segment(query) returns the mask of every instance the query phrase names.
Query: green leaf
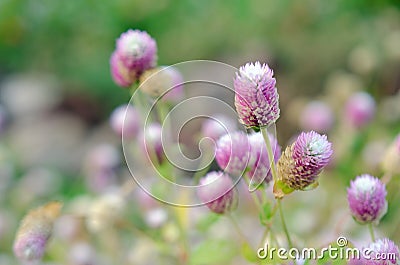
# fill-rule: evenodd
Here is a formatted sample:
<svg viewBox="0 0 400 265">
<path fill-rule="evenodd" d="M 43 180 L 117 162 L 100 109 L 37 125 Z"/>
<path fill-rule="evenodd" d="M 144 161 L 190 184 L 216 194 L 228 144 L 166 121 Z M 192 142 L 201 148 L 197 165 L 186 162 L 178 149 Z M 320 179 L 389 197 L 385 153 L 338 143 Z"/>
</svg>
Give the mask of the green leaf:
<svg viewBox="0 0 400 265">
<path fill-rule="evenodd" d="M 235 245 L 235 242 L 227 240 L 219 239 L 221 240 L 208 240 L 203 242 L 198 246 L 194 250 L 191 254 L 189 262 L 189 265 L 206 265 L 229 264 L 231 261 L 237 254 L 238 249 Z"/>
<path fill-rule="evenodd" d="M 289 187 L 284 183 L 280 180 L 276 180 L 278 181 L 275 181 L 273 189 L 273 194 L 274 192 L 275 197 L 280 199 L 284 197 L 284 196 L 293 192 L 295 190 Z"/>
</svg>

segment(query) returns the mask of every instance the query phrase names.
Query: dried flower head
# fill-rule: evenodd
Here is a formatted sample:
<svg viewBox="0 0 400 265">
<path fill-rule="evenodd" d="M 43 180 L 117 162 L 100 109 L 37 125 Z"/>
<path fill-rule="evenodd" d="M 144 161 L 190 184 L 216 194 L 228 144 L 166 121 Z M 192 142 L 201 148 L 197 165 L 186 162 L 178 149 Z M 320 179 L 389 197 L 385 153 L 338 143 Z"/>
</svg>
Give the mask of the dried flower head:
<svg viewBox="0 0 400 265">
<path fill-rule="evenodd" d="M 222 172 L 214 172 L 209 173 L 204 177 L 200 179 L 198 190 L 198 195 L 201 201 L 206 204 L 209 209 L 214 212 L 220 214 L 226 213 L 231 211 L 237 208 L 238 202 L 238 194 L 236 190 L 230 177 L 226 174 Z"/>
<path fill-rule="evenodd" d="M 364 260 L 364 265 L 392 265 L 399 264 L 400 259 L 398 246 L 392 241 L 386 238 L 382 238 L 384 239 L 379 239 L 367 246 L 368 251 L 367 256 Z"/>
<path fill-rule="evenodd" d="M 153 68 L 146 71 L 141 75 L 140 80 L 140 89 L 145 93 L 151 96 L 156 97 L 161 97 L 162 100 L 177 101 L 183 98 L 183 77 L 179 71 L 175 67 L 169 66 L 161 66 L 159 67 Z"/>
<path fill-rule="evenodd" d="M 313 131 L 306 133 L 302 132 L 293 144 L 287 147 L 280 158 L 277 165 L 279 176 L 278 183 L 275 183 L 274 190 L 275 196 L 282 197 L 285 193 L 289 193 L 295 190 L 304 190 L 318 185 L 317 178 L 324 167 L 328 164 L 333 153 L 331 144 L 327 139 L 327 135 L 321 135 Z"/>
<path fill-rule="evenodd" d="M 398 135 L 394 142 L 389 146 L 385 153 L 381 162 L 382 168 L 385 173 L 391 175 L 396 174 L 400 174 L 400 135 Z"/>
<path fill-rule="evenodd" d="M 240 131 L 236 131 L 231 133 L 227 133 L 218 139 L 217 144 L 215 156 L 217 162 L 221 169 L 230 174 L 234 176 L 242 176 L 243 174 L 251 163 L 250 158 L 250 148 L 249 141 L 247 136 L 244 132 Z"/>
<path fill-rule="evenodd" d="M 240 68 L 234 80 L 235 96 L 235 104 L 239 117 L 240 122 L 246 126 L 258 128 L 268 126 L 276 122 L 280 115 L 279 102 L 279 97 L 276 86 L 275 88 L 276 81 L 273 75 L 273 70 L 266 64 L 257 63 L 248 63 Z"/>
<path fill-rule="evenodd" d="M 13 248 L 15 256 L 19 259 L 24 262 L 39 261 L 42 257 L 44 253 L 46 245 L 52 233 L 54 221 L 56 220 L 60 213 L 62 205 L 60 202 L 50 202 L 50 203 L 32 210 L 25 216 L 21 222 L 16 235 Z"/>
<path fill-rule="evenodd" d="M 350 186 L 347 191 L 347 196 L 350 210 L 352 215 L 356 221 L 362 224 L 371 223 L 378 224 L 380 220 L 385 214 L 387 212 L 386 189 L 385 185 L 377 178 L 367 174 L 363 174 L 365 175 L 358 176 L 355 180 L 351 182 Z"/>
</svg>

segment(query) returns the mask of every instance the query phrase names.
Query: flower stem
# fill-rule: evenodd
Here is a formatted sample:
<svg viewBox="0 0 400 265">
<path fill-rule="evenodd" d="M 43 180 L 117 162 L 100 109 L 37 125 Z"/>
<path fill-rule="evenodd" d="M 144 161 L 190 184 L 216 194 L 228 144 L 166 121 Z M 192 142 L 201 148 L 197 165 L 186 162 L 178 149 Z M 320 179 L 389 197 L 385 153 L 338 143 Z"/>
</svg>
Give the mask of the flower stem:
<svg viewBox="0 0 400 265">
<path fill-rule="evenodd" d="M 278 199 L 277 202 L 278 207 L 281 220 L 282 225 L 288 242 L 289 248 L 293 248 L 293 245 L 290 236 L 290 234 L 287 227 L 284 216 L 281 203 L 281 199 Z"/>
<path fill-rule="evenodd" d="M 274 182 L 278 179 L 276 166 L 275 163 L 273 152 L 269 137 L 266 128 L 261 128 L 261 132 L 265 142 L 267 149 L 268 157 L 270 165 L 273 178 Z"/>
<path fill-rule="evenodd" d="M 231 213 L 227 213 L 226 215 L 231 222 L 234 227 L 234 228 L 240 237 L 243 243 L 248 245 L 251 249 L 252 248 L 251 245 L 244 234 L 239 226 L 235 220 Z M 253 251 L 255 251 L 254 249 Z"/>
<path fill-rule="evenodd" d="M 372 224 L 373 223 L 369 223 L 368 225 L 371 238 L 374 243 L 375 240 L 375 235 L 374 230 Z"/>
<path fill-rule="evenodd" d="M 257 208 L 261 213 L 262 209 L 262 204 L 259 199 L 258 194 L 257 196 L 256 191 L 249 191 L 254 202 Z M 250 184 L 250 181 L 247 176 L 243 176 L 245 177 L 243 178 L 247 186 L 248 188 Z"/>
</svg>

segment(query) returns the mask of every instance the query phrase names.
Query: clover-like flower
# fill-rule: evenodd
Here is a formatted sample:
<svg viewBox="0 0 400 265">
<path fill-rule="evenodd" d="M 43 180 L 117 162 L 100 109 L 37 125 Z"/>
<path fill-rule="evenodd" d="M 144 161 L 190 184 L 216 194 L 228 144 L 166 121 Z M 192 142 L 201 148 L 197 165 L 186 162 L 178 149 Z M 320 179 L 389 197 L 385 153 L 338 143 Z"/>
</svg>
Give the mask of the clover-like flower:
<svg viewBox="0 0 400 265">
<path fill-rule="evenodd" d="M 136 108 L 129 104 L 125 104 L 116 108 L 112 113 L 110 117 L 110 125 L 114 132 L 119 136 L 130 139 L 134 138 L 138 133 L 140 125 L 140 116 Z"/>
<path fill-rule="evenodd" d="M 332 154 L 333 154 L 332 145 L 327 139 L 327 135 L 321 135 L 313 131 L 306 133 L 302 132 L 293 144 L 287 147 L 280 158 L 277 165 L 278 173 L 278 183 L 275 183 L 274 192 L 276 197 L 282 197 L 286 194 L 291 192 L 294 190 L 305 190 L 314 187 L 318 184 L 317 179 L 322 170 L 330 161 Z"/>
<path fill-rule="evenodd" d="M 223 172 L 218 172 L 214 171 L 209 173 L 204 177 L 200 179 L 198 190 L 197 194 L 202 202 L 205 203 L 210 210 L 215 213 L 221 214 L 226 213 L 232 211 L 237 208 L 238 202 L 238 193 L 231 179 L 228 175 Z"/>
<path fill-rule="evenodd" d="M 350 211 L 355 220 L 360 223 L 363 224 L 371 223 L 378 224 L 380 220 L 387 211 L 387 205 L 386 196 L 387 194 L 385 185 L 377 178 L 367 174 L 363 174 L 365 175 L 358 176 L 355 180 L 350 183 L 350 186 L 347 191 L 347 195 Z"/>
<path fill-rule="evenodd" d="M 266 64 L 260 64 L 260 62 L 248 63 L 240 68 L 234 80 L 235 96 L 235 105 L 239 117 L 239 121 L 247 127 L 253 127 L 255 128 L 266 127 L 276 122 L 280 115 L 279 102 L 279 97 L 276 86 L 276 81 L 273 75 L 273 70 Z"/>
<path fill-rule="evenodd" d="M 399 249 L 397 245 L 392 241 L 386 238 L 382 238 L 384 239 L 379 239 L 367 246 L 367 250 L 362 252 L 367 252 L 367 257 L 364 256 L 364 265 L 392 265 L 399 264 L 400 257 L 399 256 Z"/>
<path fill-rule="evenodd" d="M 346 118 L 352 126 L 359 128 L 364 126 L 368 124 L 373 118 L 375 114 L 376 109 L 375 102 L 374 98 L 369 94 L 365 92 L 357 92 L 350 97 L 347 102 L 345 110 Z"/>
</svg>

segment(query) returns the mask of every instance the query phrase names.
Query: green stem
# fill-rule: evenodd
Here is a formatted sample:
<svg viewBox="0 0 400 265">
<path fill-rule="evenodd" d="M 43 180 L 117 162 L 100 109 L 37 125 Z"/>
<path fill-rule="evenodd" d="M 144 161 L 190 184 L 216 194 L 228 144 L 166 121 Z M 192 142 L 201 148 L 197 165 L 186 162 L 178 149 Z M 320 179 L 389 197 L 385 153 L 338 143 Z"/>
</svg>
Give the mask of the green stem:
<svg viewBox="0 0 400 265">
<path fill-rule="evenodd" d="M 368 225 L 371 238 L 374 243 L 375 241 L 375 235 L 372 223 L 369 223 Z"/>
<path fill-rule="evenodd" d="M 272 174 L 274 182 L 277 181 L 278 178 L 277 171 L 274 158 L 273 152 L 269 137 L 268 136 L 267 129 L 265 128 L 261 128 L 261 132 L 265 142 L 267 149 L 268 156 Z"/>
<path fill-rule="evenodd" d="M 235 220 L 231 213 L 227 213 L 227 216 L 228 218 L 231 222 L 234 227 L 234 228 L 240 237 L 243 243 L 246 244 L 252 249 L 251 245 L 244 234 Z M 255 254 L 255 250 L 253 248 L 253 250 Z"/>
<path fill-rule="evenodd" d="M 277 199 L 277 203 L 281 220 L 281 221 L 283 228 L 285 234 L 288 242 L 289 248 L 293 248 L 293 245 L 291 239 L 290 234 L 287 227 L 284 216 L 281 203 L 281 199 Z"/>
<path fill-rule="evenodd" d="M 260 212 L 263 210 L 262 207 L 262 205 L 257 194 L 256 195 L 256 191 L 251 192 L 249 191 L 255 204 L 257 208 Z M 247 187 L 249 187 L 250 183 L 250 181 L 247 176 L 244 176 L 243 178 L 246 183 Z"/>
</svg>

